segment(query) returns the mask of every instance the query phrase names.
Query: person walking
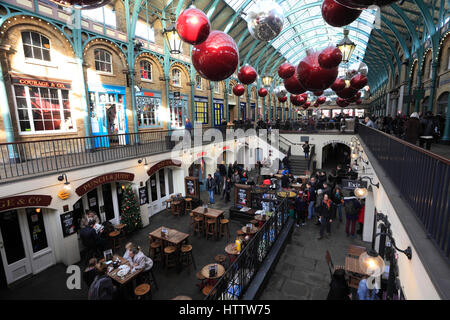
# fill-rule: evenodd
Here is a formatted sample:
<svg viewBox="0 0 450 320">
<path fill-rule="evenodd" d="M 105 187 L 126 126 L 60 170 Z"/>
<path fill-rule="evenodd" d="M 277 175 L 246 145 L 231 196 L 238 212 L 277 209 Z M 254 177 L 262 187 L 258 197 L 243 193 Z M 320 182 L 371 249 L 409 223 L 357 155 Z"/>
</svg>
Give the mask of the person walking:
<svg viewBox="0 0 450 320">
<path fill-rule="evenodd" d="M 358 212 L 361 206 L 357 199 L 355 198 L 354 198 L 345 201 L 346 224 L 345 230 L 348 238 L 351 234 L 351 238 L 355 238 L 355 228 L 356 222 L 358 218 Z M 350 227 L 351 225 L 351 231 L 350 229 L 349 231 Z"/>
<path fill-rule="evenodd" d="M 212 174 L 208 174 L 206 185 L 209 195 L 209 204 L 214 204 L 214 196 L 215 184 L 214 180 L 211 175 Z"/>
<path fill-rule="evenodd" d="M 230 197 L 231 187 L 232 183 L 230 178 L 227 178 L 224 183 L 223 193 L 222 198 L 223 199 L 225 195 L 225 201 L 228 202 L 230 201 Z"/>
<path fill-rule="evenodd" d="M 305 141 L 304 145 L 302 147 L 304 152 L 305 158 L 306 159 L 308 159 L 310 150 L 310 146 L 308 141 Z"/>
<path fill-rule="evenodd" d="M 339 189 L 341 188 L 336 187 L 333 193 L 332 199 L 337 211 L 339 219 L 339 222 L 342 222 L 342 208 L 344 201 L 344 197 L 342 191 Z"/>
<path fill-rule="evenodd" d="M 324 235 L 324 231 L 326 230 L 327 234 L 327 238 L 331 231 L 331 225 L 333 218 L 334 220 L 333 208 L 331 199 L 329 199 L 328 194 L 324 194 L 323 199 L 323 200 L 320 207 L 319 208 L 319 218 L 321 223 L 320 230 L 320 235 L 318 239 L 319 240 L 323 239 Z"/>
<path fill-rule="evenodd" d="M 301 220 L 301 225 L 305 227 L 306 223 L 305 218 L 306 220 L 307 210 L 308 206 L 306 198 L 303 194 L 299 194 L 295 201 L 295 206 L 296 222 L 296 226 L 299 227 Z"/>
<path fill-rule="evenodd" d="M 314 186 L 313 188 L 310 182 L 306 184 L 306 190 L 308 205 L 308 220 L 312 220 L 311 219 L 314 214 L 314 207 L 316 199 L 316 192 L 314 188 Z"/>
<path fill-rule="evenodd" d="M 416 112 L 415 112 L 411 114 L 410 119 L 406 122 L 405 131 L 405 140 L 410 143 L 416 145 L 418 140 L 421 128 L 421 126 L 418 113 Z"/>
<path fill-rule="evenodd" d="M 365 201 L 363 198 L 361 201 L 361 207 L 358 211 L 358 219 L 357 221 L 359 225 L 359 229 L 357 232 L 358 235 L 359 233 L 362 237 L 364 221 L 365 207 Z"/>
<path fill-rule="evenodd" d="M 217 168 L 215 173 L 214 174 L 215 192 L 216 195 L 220 195 L 221 191 L 220 193 L 221 179 L 222 179 L 219 168 Z"/>
</svg>

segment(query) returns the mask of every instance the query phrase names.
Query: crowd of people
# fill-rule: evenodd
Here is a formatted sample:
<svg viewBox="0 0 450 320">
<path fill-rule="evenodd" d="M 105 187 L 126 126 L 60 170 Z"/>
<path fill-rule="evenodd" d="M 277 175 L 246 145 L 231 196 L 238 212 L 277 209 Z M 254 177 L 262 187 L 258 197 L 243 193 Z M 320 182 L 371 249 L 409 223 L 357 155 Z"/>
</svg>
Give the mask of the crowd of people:
<svg viewBox="0 0 450 320">
<path fill-rule="evenodd" d="M 419 142 L 419 146 L 428 150 L 430 150 L 433 143 L 439 143 L 444 131 L 445 123 L 445 119 L 440 115 L 433 115 L 431 111 L 428 111 L 423 114 L 421 113 L 413 112 L 410 116 L 404 115 L 395 115 L 393 118 L 391 115 L 375 117 L 366 117 L 363 122 L 368 126 L 393 135 L 415 145 Z"/>
</svg>

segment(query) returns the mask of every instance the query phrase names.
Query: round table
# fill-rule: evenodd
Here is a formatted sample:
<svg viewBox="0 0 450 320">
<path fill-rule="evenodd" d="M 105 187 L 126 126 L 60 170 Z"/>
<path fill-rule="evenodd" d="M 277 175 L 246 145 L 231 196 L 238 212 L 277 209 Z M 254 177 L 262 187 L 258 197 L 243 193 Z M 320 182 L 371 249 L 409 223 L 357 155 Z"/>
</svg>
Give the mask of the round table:
<svg viewBox="0 0 450 320">
<path fill-rule="evenodd" d="M 245 226 L 243 226 L 241 230 L 246 234 L 251 235 L 253 235 L 259 231 L 259 228 L 255 227 L 252 227 L 248 233 L 247 231 L 247 227 Z"/>
<path fill-rule="evenodd" d="M 296 189 L 300 189 L 302 186 L 303 185 L 298 183 L 294 183 L 290 185 L 292 188 Z"/>
<path fill-rule="evenodd" d="M 267 215 L 254 215 L 254 219 L 258 221 L 264 222 L 268 220 L 268 219 Z"/>
<path fill-rule="evenodd" d="M 294 198 L 298 195 L 295 192 L 291 191 L 279 191 L 281 192 L 277 192 L 277 196 L 282 198 L 286 198 L 286 197 L 290 198 Z"/>
<path fill-rule="evenodd" d="M 179 295 L 181 296 L 177 296 L 171 299 L 172 300 L 192 300 L 192 298 L 188 296 L 187 296 Z"/>
<path fill-rule="evenodd" d="M 225 248 L 225 252 L 230 255 L 238 255 L 241 253 L 236 249 L 235 248 L 235 244 L 233 243 L 229 243 L 231 244 L 227 244 L 227 246 Z"/>
<path fill-rule="evenodd" d="M 212 263 L 207 265 L 202 268 L 201 273 L 206 279 L 217 279 L 223 276 L 225 272 L 225 268 L 221 265 L 216 263 Z M 216 265 L 217 267 L 217 272 L 215 276 L 211 277 L 210 278 L 209 271 L 209 267 Z"/>
</svg>

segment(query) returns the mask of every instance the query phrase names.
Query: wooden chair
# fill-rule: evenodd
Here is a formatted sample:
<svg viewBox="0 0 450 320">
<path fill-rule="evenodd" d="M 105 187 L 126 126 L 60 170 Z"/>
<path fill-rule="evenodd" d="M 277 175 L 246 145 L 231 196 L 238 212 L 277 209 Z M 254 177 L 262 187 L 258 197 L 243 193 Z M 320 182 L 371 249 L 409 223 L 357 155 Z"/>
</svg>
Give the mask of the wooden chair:
<svg viewBox="0 0 450 320">
<path fill-rule="evenodd" d="M 229 220 L 227 219 L 221 219 L 220 222 L 220 237 L 225 236 L 226 236 L 227 242 L 228 242 L 230 237 L 229 224 Z"/>
<path fill-rule="evenodd" d="M 137 299 L 139 300 L 144 299 L 142 300 L 146 300 L 146 298 L 150 298 L 151 300 L 151 288 L 150 284 L 146 283 L 143 283 L 135 288 L 134 293 Z"/>
<path fill-rule="evenodd" d="M 217 291 L 214 289 L 213 291 L 214 286 L 210 284 L 207 285 L 202 289 L 202 293 L 206 296 L 207 296 L 211 293 L 213 294 Z"/>
<path fill-rule="evenodd" d="M 331 256 L 328 250 L 326 250 L 325 257 L 325 259 L 327 263 L 329 270 L 331 278 L 332 277 L 335 270 L 340 269 L 346 269 L 342 266 L 334 266 L 333 262 L 332 261 Z"/>
<path fill-rule="evenodd" d="M 216 219 L 207 219 L 206 222 L 206 233 L 205 235 L 207 240 L 211 234 L 214 237 L 216 229 L 217 222 Z"/>
<path fill-rule="evenodd" d="M 197 233 L 197 235 L 201 235 L 203 233 L 204 225 L 204 218 L 202 216 L 198 215 L 196 216 L 194 216 L 194 233 Z"/>
<path fill-rule="evenodd" d="M 192 210 L 192 198 L 185 198 L 186 206 L 186 211 L 190 210 L 188 211 L 191 212 Z"/>
<path fill-rule="evenodd" d="M 206 278 L 202 275 L 201 271 L 200 271 L 196 273 L 196 277 L 200 282 L 196 284 L 199 288 L 201 290 L 205 287 L 206 283 Z"/>
<path fill-rule="evenodd" d="M 113 231 L 109 233 L 109 238 L 111 243 L 111 247 L 113 251 L 113 252 L 117 252 L 121 249 L 119 235 L 120 237 L 120 232 L 118 231 Z"/>
<path fill-rule="evenodd" d="M 223 265 L 224 265 L 227 259 L 227 257 L 226 256 L 222 254 L 219 254 L 215 256 L 215 259 L 216 263 Z"/>
<path fill-rule="evenodd" d="M 182 264 L 189 268 L 192 263 L 194 267 L 194 270 L 197 269 L 192 251 L 192 245 L 182 245 L 181 250 L 181 259 L 180 259 Z"/>
<path fill-rule="evenodd" d="M 175 267 L 177 266 L 177 259 L 176 254 L 177 248 L 173 246 L 168 246 L 164 248 L 165 260 L 165 269 L 167 273 L 168 268 Z"/>
<path fill-rule="evenodd" d="M 172 213 L 174 216 L 178 216 L 179 218 L 180 214 L 181 210 L 180 211 L 181 201 L 175 200 L 174 200 L 171 207 L 172 209 Z"/>
<path fill-rule="evenodd" d="M 149 257 L 151 257 L 154 262 L 161 262 L 162 260 L 162 245 L 161 241 L 157 240 L 154 240 L 150 235 L 149 238 L 150 242 L 149 247 Z"/>
</svg>

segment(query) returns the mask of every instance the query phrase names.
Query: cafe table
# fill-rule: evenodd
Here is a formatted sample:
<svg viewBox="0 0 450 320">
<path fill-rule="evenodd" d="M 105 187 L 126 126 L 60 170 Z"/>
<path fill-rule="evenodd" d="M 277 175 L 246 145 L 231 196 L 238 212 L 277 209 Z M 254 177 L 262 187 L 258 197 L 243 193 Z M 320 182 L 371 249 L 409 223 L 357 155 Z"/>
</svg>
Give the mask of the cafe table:
<svg viewBox="0 0 450 320">
<path fill-rule="evenodd" d="M 218 220 L 223 216 L 225 211 L 211 208 L 207 208 L 206 212 L 204 212 L 204 206 L 200 206 L 191 211 L 193 212 L 193 213 L 198 215 L 202 215 L 206 218 L 214 219 L 216 220 L 215 229 L 214 231 L 216 235 L 216 238 L 218 238 L 218 226 L 220 221 Z"/>
<path fill-rule="evenodd" d="M 225 253 L 226 251 L 228 258 L 230 266 L 231 265 L 240 253 L 236 248 L 235 245 L 235 243 L 228 243 L 225 248 Z"/>
<path fill-rule="evenodd" d="M 298 183 L 294 183 L 290 185 L 293 189 L 300 190 L 302 186 L 303 185 Z"/>
<path fill-rule="evenodd" d="M 248 232 L 247 230 L 247 226 L 243 226 L 241 229 L 245 234 L 253 236 L 253 235 L 257 233 L 260 229 L 254 226 L 252 226 Z"/>
<path fill-rule="evenodd" d="M 125 265 L 131 266 L 130 267 L 130 271 L 126 275 L 122 277 L 118 275 L 117 274 L 120 269 L 118 268 L 114 269 L 106 274 L 108 275 L 108 276 L 118 283 L 122 285 L 125 285 L 137 277 L 143 270 L 144 269 L 135 269 L 130 265 L 129 261 L 122 257 L 118 256 L 114 256 L 113 259 L 114 262 L 117 257 L 120 261 L 120 266 Z M 112 263 L 109 265 L 112 266 Z"/>
<path fill-rule="evenodd" d="M 269 218 L 268 219 L 267 215 L 256 215 L 255 214 L 254 219 L 258 221 L 258 226 L 261 227 L 262 227 L 262 226 Z"/>
</svg>

